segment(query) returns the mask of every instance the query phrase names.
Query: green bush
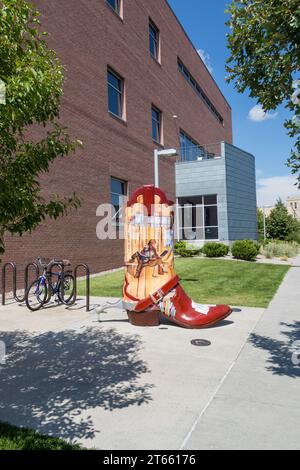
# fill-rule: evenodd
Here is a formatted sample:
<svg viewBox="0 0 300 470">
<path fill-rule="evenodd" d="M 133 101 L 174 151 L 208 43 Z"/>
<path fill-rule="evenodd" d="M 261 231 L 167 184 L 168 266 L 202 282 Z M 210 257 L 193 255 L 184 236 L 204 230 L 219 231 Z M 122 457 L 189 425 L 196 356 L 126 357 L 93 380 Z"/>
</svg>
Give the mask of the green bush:
<svg viewBox="0 0 300 470">
<path fill-rule="evenodd" d="M 255 242 L 251 240 L 241 240 L 234 242 L 234 243 L 231 250 L 233 257 L 237 259 L 249 261 L 254 261 L 259 253 L 259 245 Z"/>
<path fill-rule="evenodd" d="M 178 255 L 179 255 L 182 250 L 186 250 L 187 248 L 187 243 L 183 241 L 177 241 L 174 246 L 174 253 Z"/>
<path fill-rule="evenodd" d="M 214 258 L 223 257 L 229 254 L 229 248 L 227 245 L 220 243 L 213 242 L 209 242 L 204 245 L 204 246 L 202 250 L 203 254 L 210 258 Z"/>
<path fill-rule="evenodd" d="M 272 241 L 274 242 L 269 243 L 263 248 L 262 253 L 264 255 L 269 259 L 275 258 L 279 258 L 286 259 L 294 257 L 299 253 L 299 246 L 297 243 L 293 242 L 288 243 L 290 242 Z"/>
<path fill-rule="evenodd" d="M 197 256 L 201 253 L 201 248 L 195 249 L 187 244 L 187 243 L 183 241 L 178 241 L 180 242 L 176 242 L 174 248 L 174 253 L 177 255 L 185 258 Z"/>
<path fill-rule="evenodd" d="M 291 242 L 295 242 L 300 245 L 300 233 L 299 231 L 295 231 L 288 235 L 288 238 L 287 236 L 286 241 Z"/>
</svg>

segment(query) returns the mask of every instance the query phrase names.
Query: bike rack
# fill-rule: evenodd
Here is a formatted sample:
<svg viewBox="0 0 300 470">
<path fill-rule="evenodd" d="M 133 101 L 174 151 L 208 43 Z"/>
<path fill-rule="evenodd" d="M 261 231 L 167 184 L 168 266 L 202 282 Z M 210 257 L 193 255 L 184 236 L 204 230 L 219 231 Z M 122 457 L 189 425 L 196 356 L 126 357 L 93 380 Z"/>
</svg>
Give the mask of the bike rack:
<svg viewBox="0 0 300 470">
<path fill-rule="evenodd" d="M 15 301 L 22 304 L 25 300 L 25 295 L 28 288 L 29 274 L 30 267 L 34 267 L 36 276 L 37 278 L 39 275 L 39 266 L 35 263 L 30 263 L 26 266 L 24 274 L 24 296 L 21 298 L 17 296 L 17 269 L 16 264 L 12 262 L 7 262 L 2 268 L 2 305 L 4 306 L 6 302 L 5 293 L 6 295 L 6 278 L 7 268 L 12 268 L 13 278 L 13 297 Z"/>
<path fill-rule="evenodd" d="M 74 299 L 73 304 L 76 302 L 77 298 L 77 282 L 78 272 L 80 268 L 84 269 L 86 273 L 86 311 L 89 312 L 90 310 L 90 269 L 88 265 L 84 264 L 80 264 L 75 267 L 74 272 Z"/>
<path fill-rule="evenodd" d="M 33 262 L 28 264 L 25 269 L 24 278 L 24 296 L 21 298 L 17 296 L 17 268 L 16 264 L 12 262 L 9 262 L 2 266 L 2 305 L 5 306 L 6 300 L 6 277 L 8 268 L 12 268 L 13 280 L 13 287 L 12 291 L 14 300 L 22 304 L 25 300 L 25 295 L 28 288 L 29 280 L 29 271 L 32 266 L 35 270 L 36 278 L 38 278 L 40 274 L 39 266 Z M 78 271 L 82 268 L 86 271 L 86 311 L 89 312 L 90 310 L 90 269 L 88 265 L 84 264 L 80 264 L 75 267 L 74 272 L 74 298 L 70 305 L 74 305 L 77 299 L 77 283 Z M 63 265 L 58 263 L 52 265 L 49 271 L 52 275 L 52 268 L 57 267 L 61 270 L 62 284 L 62 295 L 64 295 L 63 289 L 64 283 L 63 283 L 65 271 Z"/>
</svg>

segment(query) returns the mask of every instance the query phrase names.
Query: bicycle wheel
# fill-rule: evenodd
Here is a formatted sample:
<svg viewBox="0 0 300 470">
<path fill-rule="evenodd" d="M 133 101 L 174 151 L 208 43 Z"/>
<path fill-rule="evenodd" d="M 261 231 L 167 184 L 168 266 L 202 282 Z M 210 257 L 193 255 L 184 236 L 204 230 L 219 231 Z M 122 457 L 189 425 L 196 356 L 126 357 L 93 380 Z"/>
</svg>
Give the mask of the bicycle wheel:
<svg viewBox="0 0 300 470">
<path fill-rule="evenodd" d="M 42 308 L 46 301 L 47 297 L 47 287 L 46 283 L 42 282 L 42 281 L 41 277 L 33 282 L 32 283 L 27 290 L 26 295 L 26 304 L 28 308 L 32 311 L 37 311 Z"/>
<path fill-rule="evenodd" d="M 58 296 L 60 301 L 64 304 L 69 305 L 72 301 L 74 296 L 75 286 L 75 281 L 73 275 L 69 274 L 65 274 L 64 277 L 64 289 L 62 289 L 62 285 L 60 285 L 59 292 Z"/>
</svg>

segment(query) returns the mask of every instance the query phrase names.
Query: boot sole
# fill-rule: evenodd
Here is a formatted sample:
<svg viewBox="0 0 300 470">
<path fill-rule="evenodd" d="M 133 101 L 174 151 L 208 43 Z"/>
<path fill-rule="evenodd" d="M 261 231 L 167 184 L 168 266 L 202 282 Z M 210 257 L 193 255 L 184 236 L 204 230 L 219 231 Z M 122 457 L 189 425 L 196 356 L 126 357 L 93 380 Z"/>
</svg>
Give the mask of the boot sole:
<svg viewBox="0 0 300 470">
<path fill-rule="evenodd" d="M 166 317 L 169 321 L 174 323 L 183 328 L 188 329 L 206 329 L 210 328 L 214 326 L 225 319 L 232 314 L 232 310 L 230 310 L 227 314 L 219 318 L 215 321 L 211 323 L 206 324 L 197 326 L 191 326 L 182 322 L 179 321 L 173 318 L 172 319 L 169 317 L 164 316 L 165 319 Z"/>
<path fill-rule="evenodd" d="M 139 313 L 127 311 L 128 318 L 130 323 L 134 326 L 143 327 L 152 327 L 160 325 L 160 318 L 159 320 L 160 312 L 158 311 L 148 311 Z M 225 315 L 219 318 L 214 322 L 205 325 L 193 326 L 188 325 L 173 318 L 168 317 L 162 316 L 167 319 L 172 323 L 174 323 L 183 328 L 188 329 L 207 329 L 226 319 L 226 318 L 232 314 L 232 309 Z"/>
</svg>

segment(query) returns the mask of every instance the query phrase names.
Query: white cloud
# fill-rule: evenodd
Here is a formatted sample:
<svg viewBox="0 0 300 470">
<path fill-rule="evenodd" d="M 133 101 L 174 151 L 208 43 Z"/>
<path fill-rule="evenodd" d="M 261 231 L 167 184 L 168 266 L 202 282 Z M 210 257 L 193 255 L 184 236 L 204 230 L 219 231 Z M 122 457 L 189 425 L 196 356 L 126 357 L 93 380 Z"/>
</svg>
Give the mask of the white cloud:
<svg viewBox="0 0 300 470">
<path fill-rule="evenodd" d="M 261 105 L 255 105 L 249 112 L 248 116 L 250 120 L 256 122 L 260 122 L 272 119 L 274 119 L 278 116 L 278 112 L 265 112 L 262 107 Z"/>
<path fill-rule="evenodd" d="M 296 195 L 300 196 L 300 192 L 295 185 L 296 181 L 296 178 L 292 176 L 277 176 L 279 177 L 262 178 L 257 180 L 257 188 L 258 205 L 259 207 L 266 206 L 271 206 L 275 205 L 276 201 L 280 198 L 285 202 L 288 196 L 292 196 Z"/>
<path fill-rule="evenodd" d="M 204 50 L 202 49 L 200 49 L 197 51 L 202 60 L 211 74 L 213 73 L 213 67 L 212 67 L 210 55 Z"/>
<path fill-rule="evenodd" d="M 264 170 L 260 169 L 256 169 L 256 174 L 257 178 L 261 178 L 264 174 Z"/>
</svg>

